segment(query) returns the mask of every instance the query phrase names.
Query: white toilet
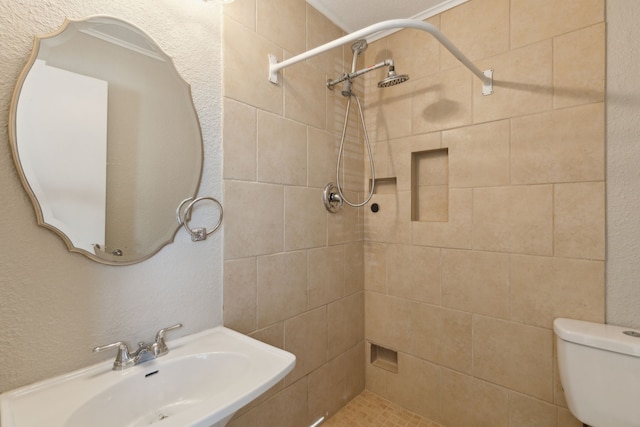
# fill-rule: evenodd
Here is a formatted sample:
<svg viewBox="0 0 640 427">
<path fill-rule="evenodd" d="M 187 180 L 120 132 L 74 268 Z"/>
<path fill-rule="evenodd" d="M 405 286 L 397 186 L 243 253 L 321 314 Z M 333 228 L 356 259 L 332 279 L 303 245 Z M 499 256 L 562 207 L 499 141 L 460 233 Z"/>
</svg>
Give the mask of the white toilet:
<svg viewBox="0 0 640 427">
<path fill-rule="evenodd" d="M 554 330 L 557 336 L 557 346 L 559 373 L 569 409 L 574 416 L 584 423 L 592 427 L 640 427 L 640 332 L 621 327 L 562 318 L 554 320 Z"/>
</svg>

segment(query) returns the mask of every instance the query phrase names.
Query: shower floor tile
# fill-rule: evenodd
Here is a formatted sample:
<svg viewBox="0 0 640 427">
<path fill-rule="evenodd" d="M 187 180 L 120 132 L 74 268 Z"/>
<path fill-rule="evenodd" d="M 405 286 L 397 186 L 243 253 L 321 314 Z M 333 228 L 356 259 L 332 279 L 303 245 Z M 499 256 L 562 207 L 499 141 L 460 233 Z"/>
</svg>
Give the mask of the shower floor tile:
<svg viewBox="0 0 640 427">
<path fill-rule="evenodd" d="M 442 425 L 424 418 L 397 405 L 375 394 L 366 390 L 356 397 L 337 413 L 322 424 L 322 427 L 443 427 Z"/>
</svg>

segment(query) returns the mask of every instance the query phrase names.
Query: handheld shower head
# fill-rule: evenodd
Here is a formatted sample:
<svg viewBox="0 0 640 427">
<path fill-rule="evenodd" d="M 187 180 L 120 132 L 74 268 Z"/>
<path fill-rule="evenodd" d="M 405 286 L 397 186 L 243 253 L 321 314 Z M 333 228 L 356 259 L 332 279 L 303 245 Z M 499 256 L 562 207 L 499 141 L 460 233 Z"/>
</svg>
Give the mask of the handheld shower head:
<svg viewBox="0 0 640 427">
<path fill-rule="evenodd" d="M 342 91 L 341 92 L 342 96 L 347 97 L 351 96 L 352 92 L 352 82 L 350 79 L 346 79 L 348 80 L 345 80 L 345 84 Z"/>
<path fill-rule="evenodd" d="M 368 42 L 364 39 L 360 39 L 353 43 L 351 47 L 352 51 L 353 51 L 354 55 L 359 55 L 365 51 L 368 47 Z"/>
<path fill-rule="evenodd" d="M 409 76 L 405 74 L 399 76 L 395 71 L 394 65 L 390 65 L 388 75 L 384 79 L 379 82 L 377 86 L 380 88 L 384 88 L 397 85 L 398 84 L 403 83 L 409 80 Z"/>
</svg>

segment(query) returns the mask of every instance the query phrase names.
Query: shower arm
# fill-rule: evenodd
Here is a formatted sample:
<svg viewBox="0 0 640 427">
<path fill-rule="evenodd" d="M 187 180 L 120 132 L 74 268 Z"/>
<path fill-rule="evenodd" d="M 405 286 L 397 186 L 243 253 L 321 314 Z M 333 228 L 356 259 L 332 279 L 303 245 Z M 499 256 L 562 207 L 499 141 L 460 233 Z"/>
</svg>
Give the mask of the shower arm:
<svg viewBox="0 0 640 427">
<path fill-rule="evenodd" d="M 332 90 L 338 84 L 346 80 L 350 80 L 354 79 L 359 76 L 368 72 L 387 66 L 393 67 L 394 63 L 392 59 L 388 59 L 374 65 L 364 68 L 360 70 L 349 73 L 345 73 L 340 77 L 336 79 L 331 81 L 327 81 L 327 87 Z"/>
<path fill-rule="evenodd" d="M 279 63 L 274 55 L 268 55 L 269 59 L 269 81 L 278 85 L 278 72 L 282 69 L 325 52 L 329 50 L 360 39 L 378 32 L 392 29 L 405 28 L 410 28 L 422 30 L 429 33 L 433 36 L 452 54 L 466 67 L 482 81 L 482 95 L 490 95 L 493 91 L 493 70 L 482 71 L 478 68 L 447 38 L 433 25 L 416 19 L 415 19 L 395 19 L 374 24 L 337 39 L 290 58 Z"/>
</svg>

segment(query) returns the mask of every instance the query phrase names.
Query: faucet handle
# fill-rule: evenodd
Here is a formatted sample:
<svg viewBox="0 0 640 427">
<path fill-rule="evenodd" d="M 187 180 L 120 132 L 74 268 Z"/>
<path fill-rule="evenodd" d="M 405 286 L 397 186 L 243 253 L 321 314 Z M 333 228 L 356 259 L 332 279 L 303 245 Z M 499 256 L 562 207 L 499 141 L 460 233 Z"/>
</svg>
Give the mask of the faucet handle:
<svg viewBox="0 0 640 427">
<path fill-rule="evenodd" d="M 134 360 L 131 358 L 127 344 L 121 341 L 113 343 L 107 345 L 95 347 L 92 352 L 100 352 L 112 348 L 117 347 L 118 351 L 115 360 L 113 364 L 113 370 L 122 370 L 126 368 L 135 364 Z"/>
<path fill-rule="evenodd" d="M 167 332 L 184 326 L 180 323 L 177 324 L 161 329 L 157 332 L 155 342 L 157 345 L 157 356 L 162 356 L 168 352 L 168 348 L 165 341 L 164 336 Z"/>
</svg>

